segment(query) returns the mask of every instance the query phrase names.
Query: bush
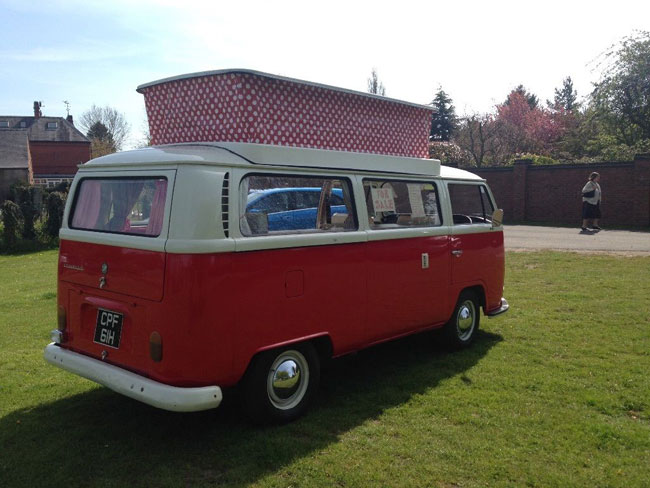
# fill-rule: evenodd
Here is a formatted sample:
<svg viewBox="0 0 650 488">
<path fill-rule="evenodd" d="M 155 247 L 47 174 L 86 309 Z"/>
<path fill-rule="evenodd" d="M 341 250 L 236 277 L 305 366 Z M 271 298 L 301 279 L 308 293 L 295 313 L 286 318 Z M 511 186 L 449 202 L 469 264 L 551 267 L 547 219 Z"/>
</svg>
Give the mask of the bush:
<svg viewBox="0 0 650 488">
<path fill-rule="evenodd" d="M 6 248 L 11 248 L 15 247 L 17 240 L 17 231 L 19 230 L 22 219 L 23 220 L 20 208 L 16 203 L 6 200 L 0 208 L 2 215 L 3 227 L 4 225 L 3 234 L 4 243 Z"/>
<path fill-rule="evenodd" d="M 40 217 L 41 199 L 42 196 L 40 188 L 33 186 L 16 185 L 12 188 L 14 195 L 14 199 L 20 208 L 23 219 L 22 238 L 29 240 L 34 240 L 36 236 L 34 225 L 35 220 Z"/>
<path fill-rule="evenodd" d="M 53 192 L 48 195 L 46 200 L 47 218 L 44 228 L 46 234 L 51 238 L 55 240 L 58 238 L 59 231 L 62 225 L 63 215 L 65 207 L 66 197 L 66 193 L 57 192 Z"/>
<path fill-rule="evenodd" d="M 521 159 L 526 159 L 531 160 L 533 165 L 549 165 L 560 164 L 560 162 L 550 157 L 542 155 L 525 153 L 527 154 L 519 154 L 515 157 L 508 161 L 508 166 L 513 165 L 514 161 Z"/>
</svg>

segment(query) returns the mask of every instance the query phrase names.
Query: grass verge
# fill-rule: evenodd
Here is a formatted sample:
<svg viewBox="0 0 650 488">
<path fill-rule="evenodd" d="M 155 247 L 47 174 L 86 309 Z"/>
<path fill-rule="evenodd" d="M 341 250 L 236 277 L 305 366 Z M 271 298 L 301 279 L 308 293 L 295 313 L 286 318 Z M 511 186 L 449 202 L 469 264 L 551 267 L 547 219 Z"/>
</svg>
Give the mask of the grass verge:
<svg viewBox="0 0 650 488">
<path fill-rule="evenodd" d="M 45 364 L 41 354 L 56 320 L 55 306 L 56 250 L 17 256 L 0 256 L 0 485 L 9 487 L 58 486 L 284 486 L 300 487 L 359 486 L 421 487 L 528 486 L 606 486 L 639 487 L 650 486 L 650 259 L 548 252 L 508 254 L 506 293 L 512 311 L 494 320 L 483 319 L 479 341 L 469 350 L 449 355 L 439 348 L 434 335 L 417 336 L 377 347 L 334 362 L 323 374 L 321 393 L 309 415 L 290 425 L 261 429 L 249 426 L 231 401 L 212 412 L 177 414 L 156 410 Z"/>
</svg>

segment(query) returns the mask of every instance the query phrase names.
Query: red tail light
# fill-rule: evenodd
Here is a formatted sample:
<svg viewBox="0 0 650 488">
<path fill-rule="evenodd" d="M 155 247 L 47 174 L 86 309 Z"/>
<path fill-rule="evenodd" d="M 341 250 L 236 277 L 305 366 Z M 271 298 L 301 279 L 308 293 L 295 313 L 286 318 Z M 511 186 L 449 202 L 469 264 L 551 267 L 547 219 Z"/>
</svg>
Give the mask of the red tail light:
<svg viewBox="0 0 650 488">
<path fill-rule="evenodd" d="M 162 349 L 162 340 L 161 335 L 155 331 L 151 333 L 150 338 L 149 344 L 150 354 L 151 359 L 156 362 L 160 362 L 162 359 L 163 350 Z"/>
</svg>

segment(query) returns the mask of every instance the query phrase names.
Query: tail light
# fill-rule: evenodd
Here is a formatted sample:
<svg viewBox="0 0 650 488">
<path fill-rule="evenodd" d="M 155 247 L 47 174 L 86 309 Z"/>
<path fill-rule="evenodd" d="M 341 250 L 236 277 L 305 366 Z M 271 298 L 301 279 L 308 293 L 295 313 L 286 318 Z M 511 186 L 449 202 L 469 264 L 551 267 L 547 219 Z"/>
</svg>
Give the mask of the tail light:
<svg viewBox="0 0 650 488">
<path fill-rule="evenodd" d="M 57 310 L 57 315 L 58 327 L 57 325 L 58 330 L 63 331 L 66 329 L 67 323 L 67 316 L 65 307 L 62 305 L 58 305 Z"/>
<path fill-rule="evenodd" d="M 65 332 L 67 325 L 67 315 L 65 307 L 62 305 L 58 305 L 57 310 L 57 328 L 51 332 L 51 340 L 56 343 L 59 344 L 65 341 Z"/>
<path fill-rule="evenodd" d="M 151 333 L 150 338 L 149 344 L 150 354 L 151 359 L 156 362 L 160 362 L 162 359 L 163 350 L 162 349 L 162 340 L 161 335 L 155 331 Z"/>
</svg>

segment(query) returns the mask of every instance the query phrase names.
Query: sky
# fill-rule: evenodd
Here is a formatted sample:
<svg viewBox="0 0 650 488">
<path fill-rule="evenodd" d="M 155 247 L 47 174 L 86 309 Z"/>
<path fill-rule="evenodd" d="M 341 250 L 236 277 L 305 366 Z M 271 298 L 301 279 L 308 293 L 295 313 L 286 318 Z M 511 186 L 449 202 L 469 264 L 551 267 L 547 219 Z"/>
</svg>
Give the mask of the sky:
<svg viewBox="0 0 650 488">
<path fill-rule="evenodd" d="M 420 104 L 430 104 L 440 86 L 452 99 L 458 115 L 492 111 L 520 83 L 545 102 L 569 75 L 580 97 L 587 96 L 602 73 L 603 52 L 636 30 L 650 30 L 650 2 L 634 0 L 576 2 L 551 0 L 541 1 L 373 1 L 299 1 L 101 0 L 36 0 L 28 1 L 0 0 L 0 77 L 0 115 L 33 115 L 33 100 L 43 101 L 43 116 L 66 116 L 66 100 L 76 120 L 93 105 L 113 107 L 124 114 L 132 129 L 126 150 L 142 141 L 146 120 L 143 97 L 134 90 L 138 85 L 178 74 L 230 68 L 245 68 L 365 92 L 372 69 L 376 69 L 389 97 Z"/>
</svg>

